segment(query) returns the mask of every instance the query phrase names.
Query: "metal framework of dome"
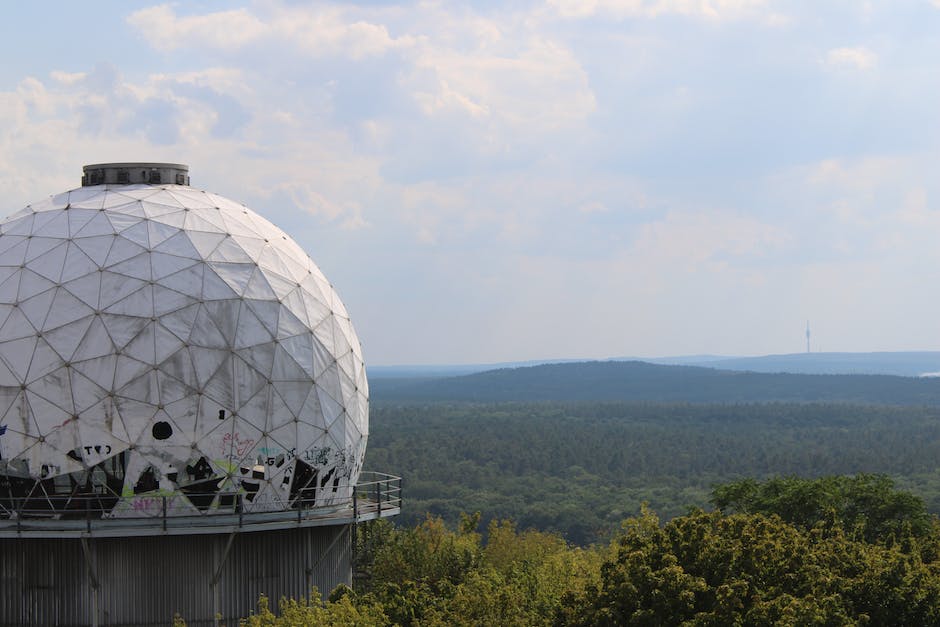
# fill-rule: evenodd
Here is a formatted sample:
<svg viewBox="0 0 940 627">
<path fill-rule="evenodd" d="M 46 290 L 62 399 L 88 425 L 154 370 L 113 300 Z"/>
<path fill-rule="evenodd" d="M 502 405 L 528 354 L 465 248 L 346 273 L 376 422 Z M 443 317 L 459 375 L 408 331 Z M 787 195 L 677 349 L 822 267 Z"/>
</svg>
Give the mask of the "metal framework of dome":
<svg viewBox="0 0 940 627">
<path fill-rule="evenodd" d="M 0 517 L 27 503 L 56 517 L 87 506 L 92 497 L 105 518 L 147 516 L 148 496 L 163 496 L 164 516 L 199 514 L 231 505 L 232 495 L 239 495 L 239 511 L 276 511 L 348 501 L 360 471 L 368 433 L 368 389 L 360 345 L 341 300 L 309 256 L 286 234 L 246 206 L 189 186 L 188 168 L 179 165 L 130 163 L 85 166 L 84 186 L 33 204 L 0 222 Z"/>
</svg>

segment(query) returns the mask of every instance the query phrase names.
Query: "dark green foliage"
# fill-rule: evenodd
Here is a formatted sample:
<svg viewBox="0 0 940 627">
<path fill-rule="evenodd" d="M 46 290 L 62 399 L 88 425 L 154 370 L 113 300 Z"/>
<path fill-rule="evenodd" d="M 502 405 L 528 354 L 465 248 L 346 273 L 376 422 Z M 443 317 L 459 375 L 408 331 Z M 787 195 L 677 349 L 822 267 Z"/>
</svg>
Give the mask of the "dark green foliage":
<svg viewBox="0 0 940 627">
<path fill-rule="evenodd" d="M 932 526 L 922 499 L 910 493 L 895 490 L 894 481 L 883 475 L 862 474 L 853 477 L 835 476 L 812 480 L 801 479 L 796 477 L 774 478 L 764 482 L 747 479 L 715 487 L 712 493 L 712 503 L 724 511 L 777 515 L 788 523 L 808 529 L 827 520 L 838 519 L 848 528 L 857 531 L 870 543 L 879 538 L 910 535 L 921 537 L 927 534 Z"/>
<path fill-rule="evenodd" d="M 510 517 L 521 526 L 561 532 L 571 542 L 583 545 L 608 536 L 625 516 L 636 514 L 644 501 L 668 518 L 684 513 L 688 506 L 707 507 L 713 485 L 746 477 L 764 478 L 777 475 L 812 476 L 881 472 L 897 479 L 899 485 L 924 496 L 929 511 L 940 512 L 940 408 L 767 403 L 760 404 L 715 405 L 586 402 L 577 403 L 428 404 L 409 406 L 377 403 L 373 407 L 366 467 L 404 476 L 404 511 L 400 524 L 414 525 L 429 512 L 455 524 L 461 511 L 480 511 L 485 519 Z"/>
</svg>

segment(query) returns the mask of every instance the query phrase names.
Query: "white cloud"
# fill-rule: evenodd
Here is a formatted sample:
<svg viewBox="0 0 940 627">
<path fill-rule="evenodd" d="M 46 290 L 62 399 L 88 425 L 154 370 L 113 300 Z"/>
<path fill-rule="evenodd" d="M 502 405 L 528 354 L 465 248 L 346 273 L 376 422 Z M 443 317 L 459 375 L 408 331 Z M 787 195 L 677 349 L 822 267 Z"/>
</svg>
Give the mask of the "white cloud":
<svg viewBox="0 0 940 627">
<path fill-rule="evenodd" d="M 873 69 L 877 63 L 878 59 L 877 55 L 872 51 L 865 47 L 840 47 L 828 51 L 824 61 L 825 65 L 834 69 L 848 69 L 864 71 Z"/>
<path fill-rule="evenodd" d="M 383 25 L 350 18 L 343 9 L 332 7 L 269 7 L 263 19 L 245 8 L 197 15 L 178 16 L 170 5 L 160 5 L 135 11 L 127 18 L 127 22 L 139 31 L 154 48 L 161 50 L 212 48 L 233 51 L 262 41 L 289 45 L 311 56 L 345 55 L 356 59 L 381 54 L 392 48 L 412 45 L 410 38 L 394 39 Z"/>
<path fill-rule="evenodd" d="M 129 15 L 126 22 L 135 27 L 155 49 L 166 51 L 182 48 L 201 47 L 205 46 L 226 49 L 235 49 L 257 40 L 269 33 L 269 27 L 244 8 L 213 13 L 204 15 L 178 16 L 170 5 L 165 4 L 139 10 Z"/>
<path fill-rule="evenodd" d="M 765 15 L 760 11 L 766 6 L 765 0 L 549 0 L 561 16 L 578 18 L 599 15 L 609 15 L 620 19 L 632 17 L 655 18 L 664 15 L 680 15 L 718 20 L 757 16 L 772 18 L 777 21 L 783 17 L 773 12 Z"/>
</svg>

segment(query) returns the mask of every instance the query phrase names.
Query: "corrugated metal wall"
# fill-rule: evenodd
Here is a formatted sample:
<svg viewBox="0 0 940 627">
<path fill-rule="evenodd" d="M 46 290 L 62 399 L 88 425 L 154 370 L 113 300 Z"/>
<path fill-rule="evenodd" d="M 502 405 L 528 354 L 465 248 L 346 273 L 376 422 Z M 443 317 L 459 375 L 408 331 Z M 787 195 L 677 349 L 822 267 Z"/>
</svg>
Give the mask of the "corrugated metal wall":
<svg viewBox="0 0 940 627">
<path fill-rule="evenodd" d="M 215 589 L 211 584 L 231 538 L 227 535 L 214 535 L 92 539 L 88 545 L 99 583 L 97 605 L 100 625 L 168 625 L 177 612 L 193 627 L 214 625 L 216 610 L 223 616 L 222 625 L 237 625 L 237 618 L 249 615 L 262 592 L 272 599 L 274 606 L 280 597 L 304 597 L 315 584 L 324 595 L 340 583 L 351 584 L 352 533 L 348 525 L 235 534 Z M 80 539 L 0 539 L 0 625 L 75 626 L 93 624 L 95 596 Z"/>
</svg>

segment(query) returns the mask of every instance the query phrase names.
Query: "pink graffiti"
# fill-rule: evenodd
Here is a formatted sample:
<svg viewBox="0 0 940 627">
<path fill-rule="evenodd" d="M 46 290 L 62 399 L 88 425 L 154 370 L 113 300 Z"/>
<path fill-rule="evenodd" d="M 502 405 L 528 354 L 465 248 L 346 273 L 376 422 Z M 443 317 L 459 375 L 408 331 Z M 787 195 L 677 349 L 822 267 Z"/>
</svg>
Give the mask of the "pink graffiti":
<svg viewBox="0 0 940 627">
<path fill-rule="evenodd" d="M 234 435 L 231 433 L 225 433 L 222 439 L 221 450 L 222 455 L 226 455 L 231 447 L 234 451 L 240 457 L 244 456 L 255 442 L 253 439 L 241 439 L 239 433 L 235 431 Z"/>
</svg>

